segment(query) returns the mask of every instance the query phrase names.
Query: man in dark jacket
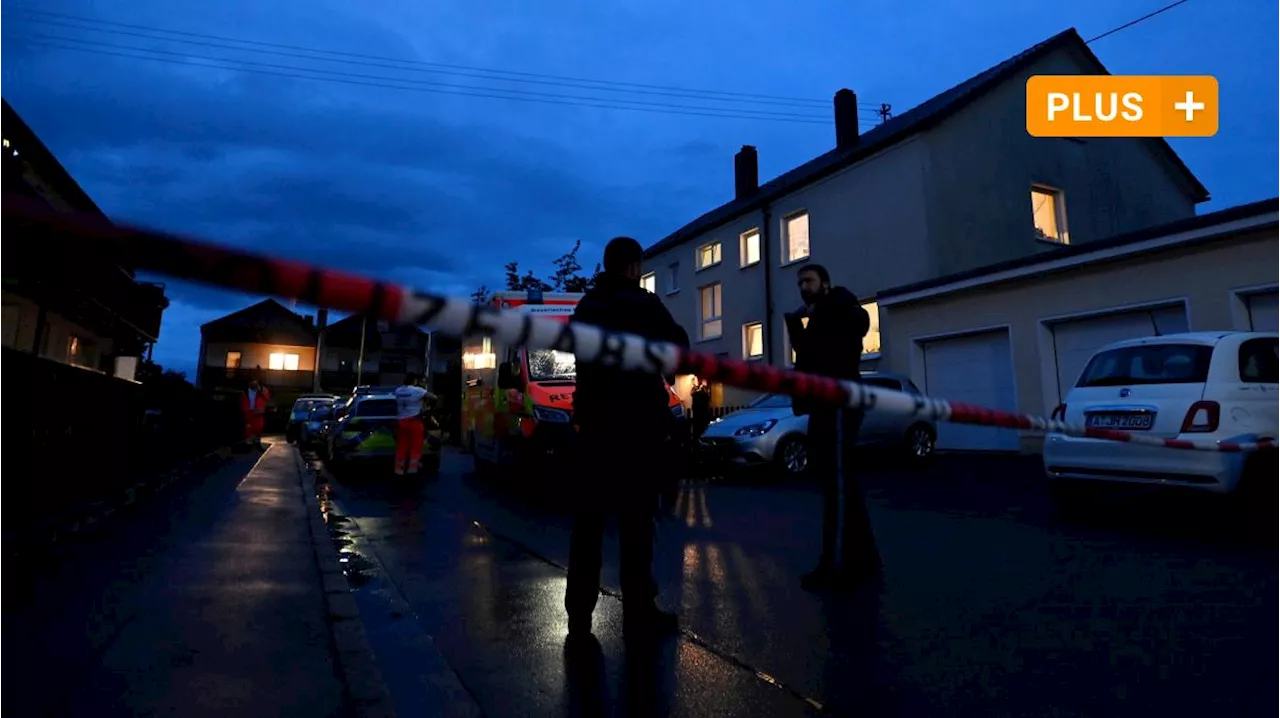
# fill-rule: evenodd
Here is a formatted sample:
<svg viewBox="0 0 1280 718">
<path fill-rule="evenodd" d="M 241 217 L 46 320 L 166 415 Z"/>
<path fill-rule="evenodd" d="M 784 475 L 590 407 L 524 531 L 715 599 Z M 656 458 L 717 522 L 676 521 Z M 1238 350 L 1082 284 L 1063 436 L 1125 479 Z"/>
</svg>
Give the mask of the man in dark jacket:
<svg viewBox="0 0 1280 718">
<path fill-rule="evenodd" d="M 880 570 L 880 560 L 863 496 L 855 483 L 847 479 L 863 416 L 861 411 L 796 401 L 793 408 L 796 415 L 809 414 L 808 433 L 809 470 L 822 481 L 824 509 L 821 558 L 816 569 L 802 578 L 802 586 L 810 591 L 855 584 Z M 827 269 L 811 263 L 798 271 L 798 284 L 805 307 L 784 316 L 796 357 L 795 370 L 850 381 L 859 381 L 863 339 L 870 329 L 870 316 L 852 293 L 843 287 L 832 287 Z"/>
<path fill-rule="evenodd" d="M 603 536 L 608 515 L 618 515 L 625 625 L 649 634 L 674 633 L 678 628 L 677 616 L 659 610 L 654 603 L 657 593 L 652 576 L 653 526 L 661 483 L 663 445 L 675 425 L 663 376 L 585 363 L 577 364 L 574 410 L 583 462 L 577 498 L 580 502 L 571 536 L 569 568 L 565 602 L 571 637 L 590 635 L 592 614 L 599 594 Z M 688 334 L 676 323 L 658 297 L 639 286 L 643 247 L 634 239 L 621 237 L 611 240 L 604 251 L 603 271 L 577 306 L 571 321 L 689 347 Z"/>
</svg>

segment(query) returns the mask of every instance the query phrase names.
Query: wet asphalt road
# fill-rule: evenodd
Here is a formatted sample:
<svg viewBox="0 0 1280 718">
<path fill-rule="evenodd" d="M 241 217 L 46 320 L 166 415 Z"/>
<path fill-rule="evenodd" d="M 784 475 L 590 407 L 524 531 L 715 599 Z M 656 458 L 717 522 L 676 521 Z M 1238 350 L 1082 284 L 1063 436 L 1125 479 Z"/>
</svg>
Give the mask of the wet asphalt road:
<svg viewBox="0 0 1280 718">
<path fill-rule="evenodd" d="M 674 517 L 660 526 L 655 569 L 663 604 L 680 612 L 686 634 L 652 649 L 627 650 L 620 636 L 620 601 L 603 596 L 595 617 L 603 659 L 565 657 L 562 599 L 570 520 L 551 493 L 526 484 L 482 482 L 470 475 L 470 457 L 446 455 L 442 475 L 420 491 L 393 491 L 365 476 L 337 477 L 333 507 L 354 530 L 348 543 L 367 587 L 356 590 L 365 621 L 401 713 L 414 714 L 424 686 L 441 683 L 413 668 L 427 663 L 425 643 L 444 656 L 486 716 L 598 715 L 781 716 L 821 714 L 1039 716 L 1276 714 L 1277 565 L 1275 548 L 1257 548 L 1229 536 L 1230 516 L 1205 500 L 1170 501 L 1144 494 L 1120 496 L 1082 521 L 1058 519 L 1048 505 L 1033 463 L 1005 458 L 941 457 L 931 469 L 907 471 L 884 464 L 863 478 L 885 565 L 885 579 L 844 597 L 807 594 L 795 582 L 817 556 L 819 500 L 815 486 L 764 483 L 686 484 Z M 618 584 L 616 543 L 607 543 L 604 583 L 616 595 Z"/>
</svg>

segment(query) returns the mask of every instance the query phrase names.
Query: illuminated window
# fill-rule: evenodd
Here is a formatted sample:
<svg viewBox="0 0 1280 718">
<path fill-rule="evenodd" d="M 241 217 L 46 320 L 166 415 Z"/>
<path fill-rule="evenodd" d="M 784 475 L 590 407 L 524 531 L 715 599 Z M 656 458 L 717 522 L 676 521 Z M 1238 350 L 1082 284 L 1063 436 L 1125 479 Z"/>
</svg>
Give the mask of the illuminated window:
<svg viewBox="0 0 1280 718">
<path fill-rule="evenodd" d="M 496 368 L 496 355 L 493 350 L 491 337 L 482 337 L 479 347 L 472 345 L 472 350 L 464 352 L 462 360 L 464 370 L 479 370 Z"/>
<path fill-rule="evenodd" d="M 82 341 L 77 335 L 71 335 L 68 337 L 67 352 L 67 361 L 70 363 L 75 363 L 81 358 L 82 348 Z"/>
<path fill-rule="evenodd" d="M 713 339 L 722 336 L 722 286 L 719 282 L 700 288 L 701 310 L 701 339 Z"/>
<path fill-rule="evenodd" d="M 1035 238 L 1045 241 L 1067 244 L 1068 240 L 1062 191 L 1045 186 L 1033 186 L 1031 190 L 1031 203 L 1032 207 Z"/>
<path fill-rule="evenodd" d="M 863 340 L 863 348 L 862 352 L 864 356 L 870 354 L 878 354 L 881 350 L 881 343 L 880 320 L 877 302 L 868 302 L 861 305 L 868 312 L 870 320 L 870 328 Z"/>
<path fill-rule="evenodd" d="M 793 366 L 796 362 L 796 353 L 792 345 L 789 333 L 787 333 L 786 338 L 788 357 L 789 355 L 789 365 Z M 802 317 L 801 320 L 802 327 L 807 328 L 808 322 L 808 317 Z"/>
<path fill-rule="evenodd" d="M 783 219 L 782 241 L 783 245 L 783 264 L 799 261 L 810 256 L 810 236 L 809 217 L 807 212 L 799 212 Z"/>
<path fill-rule="evenodd" d="M 269 356 L 269 369 L 274 370 L 297 371 L 299 368 L 299 355 L 292 353 L 271 353 Z"/>
<path fill-rule="evenodd" d="M 235 351 L 226 351 L 225 367 L 232 369 L 240 368 L 241 366 L 242 357 L 241 352 Z"/>
<path fill-rule="evenodd" d="M 720 264 L 722 257 L 722 244 L 717 241 L 699 247 L 697 251 L 697 267 L 699 270 Z"/>
<path fill-rule="evenodd" d="M 764 356 L 764 349 L 763 325 L 758 323 L 749 323 L 743 326 L 743 356 L 747 359 L 756 359 Z"/>
<path fill-rule="evenodd" d="M 747 267 L 758 263 L 761 258 L 760 233 L 757 229 L 752 229 L 740 236 L 740 267 Z"/>
<path fill-rule="evenodd" d="M 656 293 L 656 274 L 652 273 L 647 273 L 642 276 L 640 280 L 640 284 L 643 289 L 652 293 Z"/>
</svg>

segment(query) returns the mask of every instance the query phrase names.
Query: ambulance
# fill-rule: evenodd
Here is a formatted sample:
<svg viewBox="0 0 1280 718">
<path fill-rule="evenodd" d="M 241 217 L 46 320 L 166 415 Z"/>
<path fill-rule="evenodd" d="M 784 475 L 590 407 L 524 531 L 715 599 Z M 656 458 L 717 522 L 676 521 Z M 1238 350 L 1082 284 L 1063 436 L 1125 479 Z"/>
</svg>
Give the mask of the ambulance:
<svg viewBox="0 0 1280 718">
<path fill-rule="evenodd" d="M 505 467 L 556 467 L 570 452 L 576 432 L 572 414 L 572 400 L 576 382 L 576 366 L 574 354 L 547 349 L 529 350 L 522 346 L 504 346 L 492 337 L 476 337 L 465 340 L 462 347 L 462 371 L 463 387 L 461 427 L 463 443 L 474 456 L 477 470 Z M 533 290 L 497 292 L 492 300 L 495 307 L 568 322 L 583 293 L 544 293 Z M 687 431 L 686 414 L 681 399 L 668 384 L 668 394 L 676 431 Z M 621 415 L 618 419 L 624 426 L 627 418 Z"/>
</svg>

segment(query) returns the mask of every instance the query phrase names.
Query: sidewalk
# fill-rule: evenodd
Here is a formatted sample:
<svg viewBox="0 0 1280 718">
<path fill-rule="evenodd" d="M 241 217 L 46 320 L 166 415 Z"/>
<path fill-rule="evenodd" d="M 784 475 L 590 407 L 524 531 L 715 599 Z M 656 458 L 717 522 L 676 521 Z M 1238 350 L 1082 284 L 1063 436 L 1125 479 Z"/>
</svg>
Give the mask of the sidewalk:
<svg viewBox="0 0 1280 718">
<path fill-rule="evenodd" d="M 233 457 L 190 489 L 175 491 L 51 569 L 6 585 L 5 608 L 5 711 L 23 715 L 343 716 L 352 714 L 335 657 L 323 580 L 313 540 L 310 514 L 316 511 L 313 498 L 307 495 L 294 448 L 280 441 L 260 456 Z"/>
</svg>

